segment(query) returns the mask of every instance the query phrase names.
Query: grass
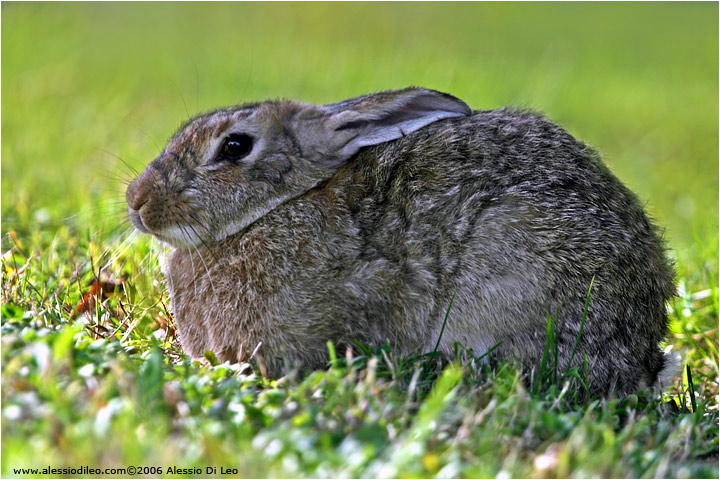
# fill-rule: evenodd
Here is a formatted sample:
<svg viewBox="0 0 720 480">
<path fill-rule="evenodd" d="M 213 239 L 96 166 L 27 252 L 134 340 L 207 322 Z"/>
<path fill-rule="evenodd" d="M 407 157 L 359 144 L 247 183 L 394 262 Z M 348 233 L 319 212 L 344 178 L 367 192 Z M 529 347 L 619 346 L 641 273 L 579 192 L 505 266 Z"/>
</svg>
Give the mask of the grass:
<svg viewBox="0 0 720 480">
<path fill-rule="evenodd" d="M 161 467 L 166 476 L 168 467 L 234 469 L 233 476 L 276 477 L 718 477 L 718 29 L 716 4 L 243 4 L 2 4 L 2 476 L 48 476 L 13 472 L 23 467 Z M 210 355 L 202 365 L 185 357 L 175 341 L 160 269 L 164 250 L 145 237 L 129 237 L 124 220 L 123 183 L 152 159 L 182 118 L 210 107 L 282 95 L 318 103 L 415 83 L 453 93 L 478 109 L 511 104 L 542 110 L 578 137 L 600 148 L 613 171 L 643 198 L 665 232 L 678 272 L 679 295 L 669 306 L 672 330 L 667 343 L 688 368 L 681 382 L 660 399 L 643 392 L 620 399 L 583 401 L 582 371 L 557 372 L 551 343 L 529 382 L 512 362 L 476 369 L 467 365 L 473 353 L 458 346 L 454 361 L 444 362 L 432 355 L 401 359 L 387 346 L 359 346 L 352 355 L 329 348 L 327 371 L 291 372 L 281 379 L 267 379 L 252 365 L 218 365 Z"/>
</svg>

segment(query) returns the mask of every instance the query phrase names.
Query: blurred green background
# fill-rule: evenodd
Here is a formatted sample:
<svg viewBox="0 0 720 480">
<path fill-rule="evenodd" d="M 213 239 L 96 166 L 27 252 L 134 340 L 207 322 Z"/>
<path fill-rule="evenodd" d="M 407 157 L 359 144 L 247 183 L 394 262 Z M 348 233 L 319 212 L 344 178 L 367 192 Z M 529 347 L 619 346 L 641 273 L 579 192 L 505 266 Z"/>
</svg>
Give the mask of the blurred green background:
<svg viewBox="0 0 720 480">
<path fill-rule="evenodd" d="M 184 118 L 204 109 L 271 97 L 289 97 L 309 102 L 332 102 L 373 91 L 419 85 L 452 93 L 479 110 L 511 105 L 541 110 L 579 138 L 597 147 L 616 174 L 643 198 L 679 256 L 698 256 L 698 246 L 716 245 L 718 221 L 718 4 L 711 3 L 112 3 L 2 3 L 2 230 L 15 229 L 20 237 L 40 228 L 120 222 L 124 187 L 113 178 L 132 176 L 116 156 L 139 168 L 151 160 Z M 114 205 L 117 217 L 96 214 L 103 205 Z"/>
</svg>

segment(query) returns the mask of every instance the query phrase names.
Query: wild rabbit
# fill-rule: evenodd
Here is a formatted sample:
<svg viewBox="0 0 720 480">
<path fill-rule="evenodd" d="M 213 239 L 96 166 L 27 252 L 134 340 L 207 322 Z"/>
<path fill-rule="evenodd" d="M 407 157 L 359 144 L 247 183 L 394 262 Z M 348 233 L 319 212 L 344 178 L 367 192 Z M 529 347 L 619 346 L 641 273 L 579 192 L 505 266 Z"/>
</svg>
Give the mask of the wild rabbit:
<svg viewBox="0 0 720 480">
<path fill-rule="evenodd" d="M 328 340 L 343 349 L 357 340 L 370 346 L 389 342 L 402 354 L 431 352 L 440 337 L 438 352 L 451 355 L 456 341 L 479 356 L 492 347 L 497 358 L 514 357 L 530 366 L 539 365 L 545 344 L 548 314 L 556 321 L 560 368 L 579 365 L 587 355 L 591 393 L 625 392 L 654 384 L 668 362 L 658 345 L 668 333 L 665 302 L 675 294 L 673 269 L 665 254 L 663 241 L 635 195 L 610 172 L 593 150 L 538 114 L 510 109 L 475 110 L 451 95 L 427 89 L 411 88 L 376 93 L 320 107 L 281 99 L 204 112 L 181 127 L 162 152 L 128 188 L 126 197 L 133 226 L 175 247 L 165 269 L 181 345 L 196 358 L 211 349 L 221 361 L 246 360 L 258 347 L 271 374 L 280 374 L 288 365 L 326 366 Z M 442 337 L 441 329 L 452 295 L 456 295 Z M 593 281 L 585 323 L 582 313 Z"/>
</svg>

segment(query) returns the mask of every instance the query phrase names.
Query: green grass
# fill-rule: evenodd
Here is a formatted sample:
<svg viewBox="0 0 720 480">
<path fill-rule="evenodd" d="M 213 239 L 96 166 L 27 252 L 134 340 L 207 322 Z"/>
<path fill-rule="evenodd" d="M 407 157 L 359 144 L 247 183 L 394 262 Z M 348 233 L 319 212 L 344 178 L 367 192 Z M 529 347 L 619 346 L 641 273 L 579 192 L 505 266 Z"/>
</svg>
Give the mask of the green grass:
<svg viewBox="0 0 720 480">
<path fill-rule="evenodd" d="M 718 6 L 712 3 L 542 4 L 62 4 L 3 3 L 2 12 L 2 475 L 12 477 L 14 468 L 31 467 L 186 467 L 238 469 L 234 476 L 335 477 L 498 477 L 718 477 Z M 328 371 L 294 372 L 279 380 L 264 379 L 254 367 L 191 363 L 175 343 L 159 266 L 163 250 L 147 238 L 127 239 L 122 184 L 158 154 L 164 142 L 185 117 L 208 108 L 271 97 L 289 97 L 319 103 L 412 84 L 448 91 L 478 109 L 512 105 L 538 109 L 601 151 L 614 172 L 646 201 L 648 210 L 665 229 L 670 254 L 677 263 L 679 295 L 670 307 L 671 331 L 667 344 L 690 366 L 680 385 L 660 399 L 644 393 L 602 402 L 582 400 L 582 372 L 553 372 L 551 348 L 528 385 L 512 362 L 477 371 L 466 366 L 467 353 L 459 346 L 455 361 L 445 365 L 433 355 L 399 359 L 389 348 L 358 349 L 352 357 L 330 350 Z M 124 281 L 116 293 L 79 316 L 76 309 L 96 278 Z"/>
</svg>

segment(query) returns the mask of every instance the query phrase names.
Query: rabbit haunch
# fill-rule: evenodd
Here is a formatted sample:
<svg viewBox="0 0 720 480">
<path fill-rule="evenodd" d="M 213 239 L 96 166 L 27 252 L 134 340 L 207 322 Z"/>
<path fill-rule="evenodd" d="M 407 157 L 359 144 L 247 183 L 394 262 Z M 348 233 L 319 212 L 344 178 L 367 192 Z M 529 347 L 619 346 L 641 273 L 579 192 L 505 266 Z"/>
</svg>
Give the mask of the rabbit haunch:
<svg viewBox="0 0 720 480">
<path fill-rule="evenodd" d="M 591 392 L 628 391 L 653 384 L 668 362 L 658 346 L 667 333 L 666 301 L 675 294 L 674 275 L 659 234 L 636 197 L 607 169 L 593 150 L 538 114 L 507 109 L 474 111 L 453 96 L 429 90 L 414 88 L 377 93 L 321 107 L 286 101 L 270 101 L 214 111 L 192 119 L 173 137 L 164 151 L 127 190 L 130 218 L 138 228 L 175 246 L 165 271 L 182 348 L 195 357 L 210 349 L 223 361 L 245 360 L 257 347 L 271 373 L 278 375 L 293 365 L 326 366 L 328 340 L 343 348 L 359 341 L 370 346 L 389 342 L 402 354 L 431 352 L 437 342 L 451 297 L 456 295 L 438 350 L 451 355 L 455 342 L 472 349 L 477 357 L 495 345 L 494 358 L 516 357 L 530 368 L 539 365 L 545 343 L 548 314 L 557 320 L 559 366 L 567 369 L 587 357 Z M 232 139 L 252 140 L 252 148 L 244 155 Z M 580 335 L 585 299 L 594 280 L 586 321 Z"/>
</svg>

